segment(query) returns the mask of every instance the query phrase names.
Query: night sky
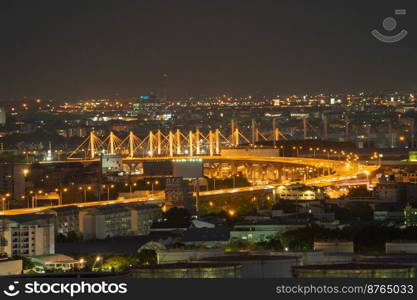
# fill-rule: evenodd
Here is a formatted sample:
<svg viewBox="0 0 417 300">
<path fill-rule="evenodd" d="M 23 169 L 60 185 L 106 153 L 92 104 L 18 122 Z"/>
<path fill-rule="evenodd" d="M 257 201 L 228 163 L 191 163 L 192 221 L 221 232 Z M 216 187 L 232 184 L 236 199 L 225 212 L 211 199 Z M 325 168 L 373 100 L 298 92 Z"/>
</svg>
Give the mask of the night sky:
<svg viewBox="0 0 417 300">
<path fill-rule="evenodd" d="M 16 0 L 0 0 L 0 98 L 31 96 L 65 98 L 80 96 L 136 96 L 152 91 L 161 91 L 162 74 L 167 73 L 168 96 L 218 95 L 223 93 L 235 95 L 266 95 L 296 93 L 343 92 L 405 90 L 417 90 L 417 1 L 353 0 L 173 0 L 111 0 L 22 1 Z M 382 20 L 393 15 L 396 8 L 407 8 L 407 16 L 396 16 L 398 27 L 395 33 L 404 28 L 409 31 L 408 38 L 396 44 L 384 44 L 373 38 L 369 31 L 379 29 L 383 34 Z"/>
</svg>

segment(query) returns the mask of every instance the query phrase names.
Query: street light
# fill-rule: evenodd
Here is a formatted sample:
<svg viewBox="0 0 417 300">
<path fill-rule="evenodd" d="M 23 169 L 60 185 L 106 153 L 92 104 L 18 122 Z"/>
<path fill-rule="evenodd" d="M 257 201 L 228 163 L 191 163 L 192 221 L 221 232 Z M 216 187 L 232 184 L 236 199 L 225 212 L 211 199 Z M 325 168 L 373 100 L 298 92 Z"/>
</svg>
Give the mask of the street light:
<svg viewBox="0 0 417 300">
<path fill-rule="evenodd" d="M 379 154 L 378 157 L 378 163 L 379 167 L 381 164 L 381 160 L 383 156 L 383 154 Z"/>
<path fill-rule="evenodd" d="M 282 155 L 280 156 L 285 157 L 285 154 L 284 149 L 285 151 L 284 146 L 280 146 L 280 147 L 282 154 Z"/>
<path fill-rule="evenodd" d="M 99 256 L 97 256 L 94 263 L 92 267 L 92 272 L 94 269 L 96 264 L 101 260 L 103 259 Z"/>
<path fill-rule="evenodd" d="M 32 199 L 32 208 L 35 208 L 37 206 L 38 196 L 39 195 L 43 194 L 43 191 L 42 190 L 38 190 L 37 192 L 30 191 L 30 194 L 33 194 Z"/>
<path fill-rule="evenodd" d="M 6 193 L 2 198 L 2 206 L 3 212 L 6 208 L 6 203 L 7 199 L 8 198 L 12 195 L 10 193 Z M 9 202 L 8 204 L 7 206 L 9 206 Z"/>
<path fill-rule="evenodd" d="M 63 192 L 67 192 L 68 190 L 67 188 L 63 188 L 63 189 L 56 188 L 55 191 L 55 192 L 59 192 L 59 203 L 57 204 L 62 205 L 63 201 Z"/>
<path fill-rule="evenodd" d="M 322 150 L 324 151 L 322 152 L 327 153 L 327 159 L 330 159 L 330 151 L 328 151 L 325 149 Z"/>
<path fill-rule="evenodd" d="M 133 189 L 133 187 L 136 187 L 137 185 L 136 181 L 135 183 L 125 183 L 125 187 L 129 186 L 129 189 L 130 197 L 132 197 Z"/>
<path fill-rule="evenodd" d="M 114 186 L 113 184 L 110 185 L 103 185 L 103 188 L 106 188 L 107 186 L 107 199 L 109 202 L 110 198 L 110 189 L 115 187 Z"/>
<path fill-rule="evenodd" d="M 84 264 L 85 262 L 84 258 L 81 258 L 79 261 L 79 269 L 83 269 L 84 268 Z"/>
<path fill-rule="evenodd" d="M 296 150 L 297 157 L 299 157 L 299 150 L 303 149 L 302 148 L 302 146 L 293 146 L 293 148 L 291 149 Z"/>
<path fill-rule="evenodd" d="M 316 151 L 319 151 L 321 149 L 319 148 L 309 148 L 309 151 L 313 151 L 313 157 L 317 156 L 316 155 Z"/>
<path fill-rule="evenodd" d="M 84 198 L 83 199 L 84 201 L 82 202 L 87 202 L 87 190 L 89 191 L 91 190 L 91 186 L 83 187 L 81 185 L 78 189 L 81 191 L 83 191 Z"/>
<path fill-rule="evenodd" d="M 152 181 L 151 183 L 151 181 L 147 181 L 146 185 L 147 183 L 147 185 L 151 185 L 151 192 L 154 193 L 154 185 L 158 185 L 159 183 L 159 182 L 157 179 L 156 181 Z"/>
</svg>

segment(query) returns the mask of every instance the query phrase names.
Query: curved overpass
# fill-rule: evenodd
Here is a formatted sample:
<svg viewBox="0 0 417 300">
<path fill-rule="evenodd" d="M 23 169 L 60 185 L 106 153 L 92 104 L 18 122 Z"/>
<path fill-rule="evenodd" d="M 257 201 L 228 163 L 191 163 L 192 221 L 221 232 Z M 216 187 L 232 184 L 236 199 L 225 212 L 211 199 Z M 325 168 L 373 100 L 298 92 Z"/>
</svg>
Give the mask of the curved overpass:
<svg viewBox="0 0 417 300">
<path fill-rule="evenodd" d="M 324 176 L 317 177 L 305 180 L 299 180 L 296 182 L 323 187 L 333 185 L 341 181 L 354 178 L 360 174 L 371 173 L 379 168 L 379 166 L 373 165 L 366 165 L 356 162 L 348 162 L 314 158 L 290 157 L 270 157 L 248 156 L 199 156 L 197 157 L 180 157 L 184 159 L 200 158 L 204 161 L 247 161 L 263 163 L 273 163 L 290 164 L 304 166 L 308 166 L 316 168 L 324 168 L 332 170 L 333 174 Z M 265 189 L 269 189 L 283 184 L 270 184 L 266 185 L 216 190 L 199 193 L 202 195 L 218 194 L 242 191 L 252 191 Z M 148 158 L 126 158 L 125 161 L 141 161 L 164 160 L 174 159 L 176 158 L 162 157 Z M 296 183 L 294 181 L 286 184 Z"/>
<path fill-rule="evenodd" d="M 306 166 L 318 168 L 328 168 L 332 170 L 334 174 L 317 177 L 305 180 L 299 180 L 297 183 L 303 183 L 307 185 L 312 185 L 322 187 L 334 185 L 342 181 L 349 179 L 356 178 L 357 175 L 362 174 L 371 173 L 380 167 L 373 165 L 365 165 L 355 162 L 346 162 L 323 159 L 311 158 L 278 157 L 265 157 L 243 156 L 223 156 L 221 157 L 201 157 L 205 160 L 245 161 L 248 161 L 274 163 L 282 163 Z M 267 190 L 283 184 L 269 184 L 267 185 L 262 185 L 246 187 L 234 188 L 208 191 L 199 193 L 201 196 L 218 195 L 230 193 L 249 192 L 260 190 Z M 286 184 L 291 184 L 297 182 L 289 182 Z"/>
<path fill-rule="evenodd" d="M 299 183 L 323 187 L 333 185 L 345 180 L 354 178 L 360 174 L 371 173 L 380 167 L 373 165 L 364 165 L 357 162 L 347 162 L 324 159 L 295 157 L 270 157 L 248 156 L 195 156 L 193 157 L 155 157 L 133 158 L 123 158 L 124 162 L 135 161 L 139 162 L 142 161 L 168 160 L 181 158 L 186 159 L 198 158 L 204 161 L 247 161 L 263 163 L 274 163 L 291 164 L 303 166 L 308 166 L 318 168 L 327 168 L 332 170 L 332 174 L 299 181 L 296 182 Z M 249 193 L 262 190 L 270 190 L 283 184 L 272 184 L 214 190 L 200 192 L 200 196 L 209 196 L 238 193 Z M 116 200 L 79 203 L 74 203 L 60 206 L 68 206 L 76 205 L 80 207 L 89 207 L 103 205 L 130 203 L 144 201 L 164 201 L 164 193 L 157 193 L 150 198 L 140 198 Z M 44 207 L 7 210 L 0 213 L 6 215 L 13 215 L 34 213 L 53 208 L 60 207 L 58 206 L 46 206 Z M 78 162 L 97 162 L 100 160 L 85 160 L 51 161 L 42 162 L 42 164 Z M 285 184 L 291 184 L 295 182 L 289 182 Z"/>
</svg>

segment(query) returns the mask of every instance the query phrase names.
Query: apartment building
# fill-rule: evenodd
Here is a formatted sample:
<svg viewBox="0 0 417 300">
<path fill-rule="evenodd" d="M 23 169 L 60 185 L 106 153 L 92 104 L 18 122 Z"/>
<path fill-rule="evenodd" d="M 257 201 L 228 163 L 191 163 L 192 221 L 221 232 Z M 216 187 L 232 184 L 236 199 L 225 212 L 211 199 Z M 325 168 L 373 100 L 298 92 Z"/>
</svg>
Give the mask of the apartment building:
<svg viewBox="0 0 417 300">
<path fill-rule="evenodd" d="M 79 224 L 79 213 L 80 209 L 76 206 L 67 206 L 63 207 L 55 208 L 45 211 L 49 214 L 55 215 L 55 234 L 62 234 L 67 235 L 70 231 L 78 232 L 80 231 Z"/>
<path fill-rule="evenodd" d="M 2 233 L 4 241 L 2 244 L 2 252 L 6 253 L 9 257 L 16 256 L 27 256 L 51 254 L 55 252 L 54 216 L 45 214 L 40 215 L 34 214 L 28 215 L 4 216 L 0 219 L 0 230 Z"/>
<path fill-rule="evenodd" d="M 84 240 L 95 239 L 104 239 L 109 237 L 130 235 L 133 234 L 132 229 L 132 215 L 130 209 L 121 205 L 113 204 L 115 205 L 107 205 L 81 210 L 79 213 L 79 226 Z"/>
<path fill-rule="evenodd" d="M 155 222 L 160 218 L 161 218 L 162 212 L 159 206 L 151 204 L 147 204 L 143 205 L 139 205 L 130 207 L 131 211 L 131 228 L 133 233 L 139 235 L 148 235 L 150 232 L 151 225 Z"/>
</svg>

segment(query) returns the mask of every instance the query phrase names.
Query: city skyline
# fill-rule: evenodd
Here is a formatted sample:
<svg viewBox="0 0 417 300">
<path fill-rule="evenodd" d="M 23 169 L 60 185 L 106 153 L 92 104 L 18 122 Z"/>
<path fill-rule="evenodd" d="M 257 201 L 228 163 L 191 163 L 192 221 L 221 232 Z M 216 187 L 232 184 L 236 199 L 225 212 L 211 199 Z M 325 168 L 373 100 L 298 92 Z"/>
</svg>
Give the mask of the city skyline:
<svg viewBox="0 0 417 300">
<path fill-rule="evenodd" d="M 168 0 L 34 1 L 0 1 L 0 276 L 13 280 L 2 291 L 10 297 L 21 293 L 19 278 L 74 278 L 79 284 L 83 278 L 105 281 L 139 278 L 181 278 L 171 292 L 184 291 L 178 284 L 187 278 L 273 279 L 271 294 L 287 294 L 303 284 L 277 286 L 280 278 L 416 278 L 417 272 L 417 82 L 415 1 L 368 0 L 364 1 L 299 0 L 223 1 Z M 349 285 L 346 279 L 340 291 L 362 294 L 414 294 L 412 283 Z M 309 284 L 309 289 L 331 287 L 326 294 L 342 294 L 326 282 L 324 286 Z M 251 284 L 250 297 L 263 296 Z M 140 290 L 135 296 L 152 294 Z"/>
</svg>

